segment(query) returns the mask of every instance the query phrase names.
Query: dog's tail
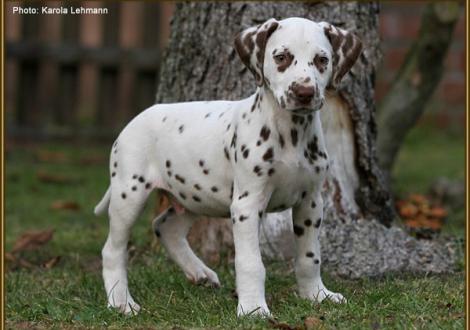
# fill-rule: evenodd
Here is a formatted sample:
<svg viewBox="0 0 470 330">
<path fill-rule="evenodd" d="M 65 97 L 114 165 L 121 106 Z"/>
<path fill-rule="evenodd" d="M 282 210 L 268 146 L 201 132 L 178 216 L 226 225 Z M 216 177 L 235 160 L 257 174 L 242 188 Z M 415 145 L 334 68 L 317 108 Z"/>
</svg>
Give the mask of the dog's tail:
<svg viewBox="0 0 470 330">
<path fill-rule="evenodd" d="M 109 203 L 110 205 L 111 190 L 112 189 L 108 188 L 105 194 L 99 203 L 95 206 L 94 210 L 94 214 L 97 215 L 102 215 L 107 209 L 108 211 Z"/>
</svg>

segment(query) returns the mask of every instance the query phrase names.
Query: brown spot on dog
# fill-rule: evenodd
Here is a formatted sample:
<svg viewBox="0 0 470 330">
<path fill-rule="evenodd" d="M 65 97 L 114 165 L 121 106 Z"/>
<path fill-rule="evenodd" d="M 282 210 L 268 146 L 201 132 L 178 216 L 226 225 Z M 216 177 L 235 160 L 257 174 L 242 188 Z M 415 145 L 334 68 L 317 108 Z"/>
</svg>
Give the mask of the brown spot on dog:
<svg viewBox="0 0 470 330">
<path fill-rule="evenodd" d="M 306 219 L 304 222 L 304 224 L 308 227 L 312 225 L 312 221 L 310 219 Z"/>
<path fill-rule="evenodd" d="M 182 126 L 179 126 L 178 130 L 180 134 L 184 131 L 184 125 L 180 125 Z"/>
<path fill-rule="evenodd" d="M 247 219 L 248 219 L 248 217 L 244 215 L 240 215 L 239 217 L 239 221 L 241 222 Z"/>
<path fill-rule="evenodd" d="M 200 202 L 201 200 L 197 195 L 193 195 L 192 198 L 195 202 Z"/>
<path fill-rule="evenodd" d="M 224 153 L 227 160 L 231 160 L 230 159 L 229 153 L 226 147 L 224 147 Z"/>
<path fill-rule="evenodd" d="M 172 176 L 172 172 L 171 171 L 167 171 L 167 174 L 170 178 Z"/>
<path fill-rule="evenodd" d="M 179 193 L 180 197 L 184 200 L 186 199 L 186 195 L 184 193 L 180 192 Z"/>
<path fill-rule="evenodd" d="M 194 184 L 194 187 L 195 189 L 200 191 L 201 190 L 201 186 L 198 184 Z"/>
<path fill-rule="evenodd" d="M 249 149 L 247 149 L 243 151 L 243 157 L 246 159 L 248 157 L 249 153 Z"/>
<path fill-rule="evenodd" d="M 284 138 L 282 134 L 280 134 L 279 137 L 279 141 L 281 148 L 283 148 L 285 144 Z"/>
<path fill-rule="evenodd" d="M 296 225 L 294 225 L 293 228 L 293 230 L 296 236 L 302 236 L 304 233 L 304 228 Z"/>
<path fill-rule="evenodd" d="M 231 147 L 235 147 L 234 148 L 236 147 L 237 134 L 235 131 L 232 137 L 231 143 Z"/>
<path fill-rule="evenodd" d="M 263 140 L 266 141 L 269 139 L 270 133 L 271 132 L 269 128 L 265 125 L 264 125 L 261 130 L 260 133 L 260 138 L 261 136 Z"/>
<path fill-rule="evenodd" d="M 274 60 L 277 66 L 277 68 L 278 72 L 283 73 L 292 63 L 294 59 L 294 55 L 292 55 L 286 48 L 283 53 L 278 54 L 274 56 Z"/>
<path fill-rule="evenodd" d="M 152 186 L 151 185 L 150 183 L 146 183 L 145 188 L 148 189 Z"/>
<path fill-rule="evenodd" d="M 314 253 L 310 251 L 306 253 L 306 257 L 311 258 L 315 257 L 314 256 Z"/>
<path fill-rule="evenodd" d="M 136 191 L 137 189 L 137 187 L 136 186 L 132 186 L 132 189 L 131 187 L 132 191 Z"/>
<path fill-rule="evenodd" d="M 208 175 L 209 174 L 209 170 L 207 169 L 203 169 L 203 173 L 206 175 Z"/>
<path fill-rule="evenodd" d="M 322 74 L 323 73 L 326 71 L 329 61 L 327 57 L 326 56 L 321 54 L 316 54 L 318 55 L 315 55 L 313 62 L 318 71 Z"/>
<path fill-rule="evenodd" d="M 320 218 L 318 219 L 317 220 L 315 224 L 315 228 L 319 228 L 321 225 L 322 219 Z"/>
<path fill-rule="evenodd" d="M 175 179 L 183 184 L 185 183 L 185 178 L 184 178 L 177 174 L 175 174 Z"/>
<path fill-rule="evenodd" d="M 314 259 L 313 263 L 315 264 L 319 264 L 319 259 Z"/>
<path fill-rule="evenodd" d="M 298 139 L 298 133 L 296 129 L 291 129 L 291 137 L 292 143 L 294 147 L 297 145 Z"/>
<path fill-rule="evenodd" d="M 121 194 L 122 199 L 126 199 L 126 194 L 124 193 Z"/>
<path fill-rule="evenodd" d="M 263 156 L 263 160 L 266 161 L 271 161 L 273 157 L 273 149 L 272 147 L 268 149 Z"/>
<path fill-rule="evenodd" d="M 211 191 L 215 193 L 216 192 L 218 192 L 218 188 L 216 186 L 212 186 L 214 187 L 211 187 Z"/>
<path fill-rule="evenodd" d="M 145 182 L 145 178 L 142 176 L 140 176 L 138 180 L 138 181 L 142 183 Z"/>
<path fill-rule="evenodd" d="M 248 190 L 247 192 L 246 190 L 243 194 L 238 197 L 238 200 L 240 200 L 248 196 L 249 194 Z"/>
<path fill-rule="evenodd" d="M 171 167 L 171 163 L 170 160 L 166 160 L 166 166 L 167 168 Z"/>
<path fill-rule="evenodd" d="M 268 171 L 268 176 L 272 176 L 275 172 L 275 169 L 274 168 L 270 168 Z"/>
<path fill-rule="evenodd" d="M 114 177 L 115 177 L 116 173 L 117 172 L 112 172 L 111 176 Z"/>
</svg>

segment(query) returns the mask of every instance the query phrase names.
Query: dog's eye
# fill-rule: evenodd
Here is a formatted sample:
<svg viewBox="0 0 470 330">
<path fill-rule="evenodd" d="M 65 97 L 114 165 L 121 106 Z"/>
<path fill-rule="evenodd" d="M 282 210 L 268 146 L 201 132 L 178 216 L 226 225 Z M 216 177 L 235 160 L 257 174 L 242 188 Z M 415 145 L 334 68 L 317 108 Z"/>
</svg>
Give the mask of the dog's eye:
<svg viewBox="0 0 470 330">
<path fill-rule="evenodd" d="M 318 59 L 319 64 L 323 66 L 325 66 L 329 63 L 329 59 L 328 58 L 324 56 L 320 56 Z"/>
<path fill-rule="evenodd" d="M 319 56 L 321 57 L 318 57 L 318 60 L 319 64 L 324 66 L 328 64 L 329 61 L 327 57 L 323 56 Z"/>
<path fill-rule="evenodd" d="M 287 56 L 284 54 L 277 54 L 279 55 L 275 55 L 274 58 L 277 64 L 279 64 L 285 62 L 287 60 Z"/>
</svg>

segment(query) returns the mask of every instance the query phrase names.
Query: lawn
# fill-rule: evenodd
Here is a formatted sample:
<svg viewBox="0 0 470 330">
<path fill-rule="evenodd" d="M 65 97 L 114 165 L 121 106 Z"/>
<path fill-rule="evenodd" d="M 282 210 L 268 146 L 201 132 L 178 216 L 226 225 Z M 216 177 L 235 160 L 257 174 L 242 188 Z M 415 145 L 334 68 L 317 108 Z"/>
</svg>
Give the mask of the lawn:
<svg viewBox="0 0 470 330">
<path fill-rule="evenodd" d="M 168 258 L 151 233 L 150 224 L 152 205 L 149 204 L 135 228 L 130 246 L 130 287 L 134 297 L 145 309 L 136 317 L 125 317 L 107 309 L 101 275 L 100 251 L 107 235 L 107 219 L 93 216 L 92 209 L 106 189 L 108 176 L 106 162 L 108 146 L 94 146 L 90 143 L 70 144 L 12 145 L 6 156 L 6 251 L 10 251 L 21 234 L 30 230 L 54 229 L 54 238 L 43 246 L 16 253 L 16 259 L 26 261 L 20 265 L 17 261 L 8 263 L 9 270 L 6 274 L 6 324 L 8 328 L 115 328 L 216 328 L 302 328 L 305 322 L 320 328 L 355 329 L 403 329 L 414 328 L 437 329 L 464 329 L 464 276 L 462 272 L 446 275 L 417 276 L 412 274 L 403 274 L 374 279 L 346 280 L 324 275 L 327 286 L 345 294 L 349 302 L 343 305 L 328 303 L 314 305 L 296 296 L 292 265 L 278 262 L 267 264 L 267 299 L 276 321 L 251 318 L 239 319 L 235 317 L 236 308 L 234 266 L 225 262 L 214 266 L 222 283 L 222 289 L 213 289 L 192 285 Z M 425 192 L 430 182 L 437 176 L 447 176 L 453 179 L 464 179 L 464 143 L 462 137 L 444 135 L 440 131 L 421 128 L 413 132 L 399 158 L 397 171 L 394 172 L 394 189 L 400 194 L 405 195 L 410 192 Z M 465 223 L 463 210 L 453 210 L 446 226 L 453 229 L 447 232 L 462 236 Z"/>
</svg>

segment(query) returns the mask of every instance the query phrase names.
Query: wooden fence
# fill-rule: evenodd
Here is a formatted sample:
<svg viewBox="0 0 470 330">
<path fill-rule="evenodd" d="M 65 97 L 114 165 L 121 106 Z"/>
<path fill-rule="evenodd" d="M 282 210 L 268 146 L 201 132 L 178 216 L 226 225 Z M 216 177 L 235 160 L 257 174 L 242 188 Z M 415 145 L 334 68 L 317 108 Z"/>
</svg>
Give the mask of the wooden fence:
<svg viewBox="0 0 470 330">
<path fill-rule="evenodd" d="M 81 135 L 106 136 L 114 133 L 139 112 L 154 103 L 160 57 L 169 32 L 169 22 L 173 6 L 169 3 L 159 2 L 63 1 L 23 2 L 6 2 L 5 8 L 6 70 L 5 80 L 6 132 L 9 137 L 57 137 Z M 13 6 L 40 8 L 44 5 L 51 7 L 63 7 L 108 8 L 108 14 L 59 15 L 27 15 L 13 14 Z"/>
</svg>

